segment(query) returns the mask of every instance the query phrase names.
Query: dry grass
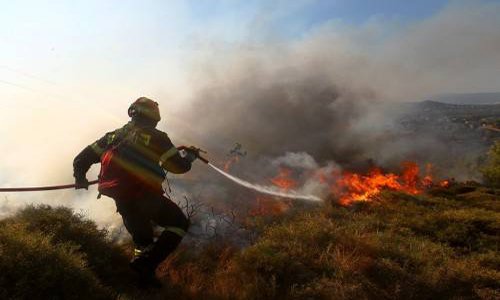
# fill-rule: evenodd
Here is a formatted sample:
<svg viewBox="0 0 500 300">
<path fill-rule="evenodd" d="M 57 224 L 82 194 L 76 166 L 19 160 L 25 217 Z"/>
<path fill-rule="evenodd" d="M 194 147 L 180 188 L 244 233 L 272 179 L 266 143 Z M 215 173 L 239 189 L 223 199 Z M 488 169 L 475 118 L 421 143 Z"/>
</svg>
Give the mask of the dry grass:
<svg viewBox="0 0 500 300">
<path fill-rule="evenodd" d="M 0 298 L 42 298 L 49 295 L 53 298 L 188 299 L 494 299 L 500 298 L 500 255 L 498 249 L 500 238 L 500 190 L 472 184 L 458 184 L 448 189 L 434 189 L 426 195 L 416 197 L 398 193 L 383 193 L 374 203 L 361 203 L 348 208 L 327 204 L 321 208 L 299 212 L 274 221 L 273 225 L 267 225 L 260 238 L 250 247 L 239 249 L 219 238 L 199 249 L 185 244 L 161 266 L 158 273 L 165 285 L 164 289 L 149 292 L 139 291 L 130 286 L 130 275 L 126 269 L 126 249 L 110 242 L 105 231 L 98 230 L 94 223 L 64 208 L 28 207 L 0 224 Z"/>
<path fill-rule="evenodd" d="M 257 243 L 241 251 L 235 251 L 227 246 L 213 246 L 190 256 L 186 250 L 165 264 L 163 275 L 185 298 L 242 299 L 480 299 L 497 299 L 500 295 L 500 256 L 498 251 L 500 226 L 499 196 L 497 191 L 477 186 L 467 190 L 462 185 L 463 194 L 456 193 L 445 197 L 421 196 L 417 197 L 396 193 L 385 193 L 374 203 L 348 208 L 328 206 L 323 209 L 300 214 L 289 220 L 268 228 Z"/>
</svg>

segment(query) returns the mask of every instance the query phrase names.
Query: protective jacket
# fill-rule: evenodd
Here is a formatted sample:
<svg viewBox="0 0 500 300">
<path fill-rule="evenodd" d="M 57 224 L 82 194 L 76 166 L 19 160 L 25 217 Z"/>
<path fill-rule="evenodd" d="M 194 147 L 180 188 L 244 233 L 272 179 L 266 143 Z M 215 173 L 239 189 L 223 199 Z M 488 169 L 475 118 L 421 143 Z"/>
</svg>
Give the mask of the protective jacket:
<svg viewBox="0 0 500 300">
<path fill-rule="evenodd" d="M 84 178 L 91 165 L 95 163 L 101 162 L 101 169 L 99 177 L 99 193 L 115 198 L 140 194 L 146 192 L 163 194 L 162 183 L 166 176 L 165 170 L 178 174 L 188 172 L 191 167 L 191 160 L 180 156 L 178 149 L 172 143 L 167 134 L 152 127 L 142 126 L 136 122 L 132 121 L 121 128 L 106 134 L 80 152 L 74 160 L 74 175 L 77 180 Z"/>
</svg>

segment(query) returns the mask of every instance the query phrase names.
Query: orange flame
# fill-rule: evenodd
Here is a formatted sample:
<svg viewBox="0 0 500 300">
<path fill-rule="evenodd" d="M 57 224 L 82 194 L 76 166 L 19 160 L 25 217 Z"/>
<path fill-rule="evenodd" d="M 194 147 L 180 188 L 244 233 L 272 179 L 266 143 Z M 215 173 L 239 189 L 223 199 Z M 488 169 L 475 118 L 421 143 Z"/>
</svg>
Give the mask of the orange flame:
<svg viewBox="0 0 500 300">
<path fill-rule="evenodd" d="M 411 194 L 418 194 L 422 192 L 424 188 L 431 186 L 433 183 L 430 173 L 431 165 L 427 166 L 427 173 L 421 180 L 419 176 L 419 168 L 417 164 L 413 162 L 402 162 L 403 172 L 399 175 L 392 173 L 383 173 L 381 169 L 377 168 L 373 168 L 368 174 L 362 175 L 349 172 L 344 172 L 341 177 L 335 184 L 331 186 L 331 192 L 338 197 L 341 205 L 348 205 L 356 201 L 369 201 L 378 195 L 382 190 L 386 189 L 405 192 Z"/>
<path fill-rule="evenodd" d="M 289 177 L 291 176 L 292 171 L 286 168 L 281 168 L 278 175 L 270 180 L 274 185 L 284 190 L 285 191 L 292 189 L 297 186 L 297 182 Z"/>
<path fill-rule="evenodd" d="M 276 200 L 270 199 L 263 197 L 258 197 L 256 200 L 257 204 L 255 208 L 249 211 L 250 216 L 277 216 L 282 214 L 288 210 L 291 206 L 291 201 Z"/>
<path fill-rule="evenodd" d="M 223 168 L 225 172 L 228 172 L 233 164 L 238 163 L 239 161 L 239 156 L 232 156 L 231 158 L 227 160 L 224 164 L 224 168 Z"/>
<path fill-rule="evenodd" d="M 385 173 L 382 169 L 375 167 L 365 174 L 361 174 L 347 171 L 342 172 L 338 169 L 328 172 L 321 170 L 317 170 L 311 174 L 313 180 L 317 180 L 320 183 L 329 186 L 330 192 L 335 198 L 338 198 L 341 205 L 349 205 L 357 201 L 371 201 L 384 190 L 389 190 L 398 191 L 414 195 L 419 194 L 432 187 L 439 186 L 447 188 L 451 184 L 450 180 L 446 180 L 435 182 L 432 175 L 434 167 L 430 164 L 426 164 L 422 177 L 418 163 L 407 161 L 401 164 L 401 173 Z M 292 170 L 285 168 L 281 168 L 278 175 L 269 180 L 276 186 L 285 191 L 298 187 L 298 182 L 292 178 L 293 174 Z"/>
<path fill-rule="evenodd" d="M 450 185 L 450 181 L 448 180 L 443 180 L 439 182 L 439 186 L 444 188 L 448 188 Z"/>
<path fill-rule="evenodd" d="M 422 180 L 422 185 L 428 188 L 432 187 L 434 183 L 433 181 L 434 181 L 432 176 L 433 168 L 432 164 L 428 163 L 427 165 L 426 163 L 426 174 Z"/>
</svg>

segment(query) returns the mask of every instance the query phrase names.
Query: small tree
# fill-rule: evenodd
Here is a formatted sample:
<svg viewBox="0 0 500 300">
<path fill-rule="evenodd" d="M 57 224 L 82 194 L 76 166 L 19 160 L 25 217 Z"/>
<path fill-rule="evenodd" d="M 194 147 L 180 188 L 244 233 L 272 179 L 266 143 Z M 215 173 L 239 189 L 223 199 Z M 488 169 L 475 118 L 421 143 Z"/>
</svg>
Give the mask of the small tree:
<svg viewBox="0 0 500 300">
<path fill-rule="evenodd" d="M 497 141 L 491 148 L 488 154 L 488 158 L 487 163 L 481 170 L 486 183 L 496 187 L 500 187 L 500 141 Z"/>
</svg>

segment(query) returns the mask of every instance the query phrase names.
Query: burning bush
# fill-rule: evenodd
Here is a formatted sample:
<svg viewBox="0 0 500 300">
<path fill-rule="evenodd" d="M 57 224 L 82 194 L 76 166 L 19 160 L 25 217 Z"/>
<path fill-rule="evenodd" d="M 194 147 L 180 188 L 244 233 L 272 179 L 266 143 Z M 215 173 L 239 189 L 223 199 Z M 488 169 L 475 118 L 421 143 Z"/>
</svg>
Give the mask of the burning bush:
<svg viewBox="0 0 500 300">
<path fill-rule="evenodd" d="M 488 162 L 486 166 L 482 168 L 482 171 L 485 181 L 489 184 L 493 186 L 500 187 L 500 141 L 497 141 L 492 147 L 489 153 Z"/>
</svg>

